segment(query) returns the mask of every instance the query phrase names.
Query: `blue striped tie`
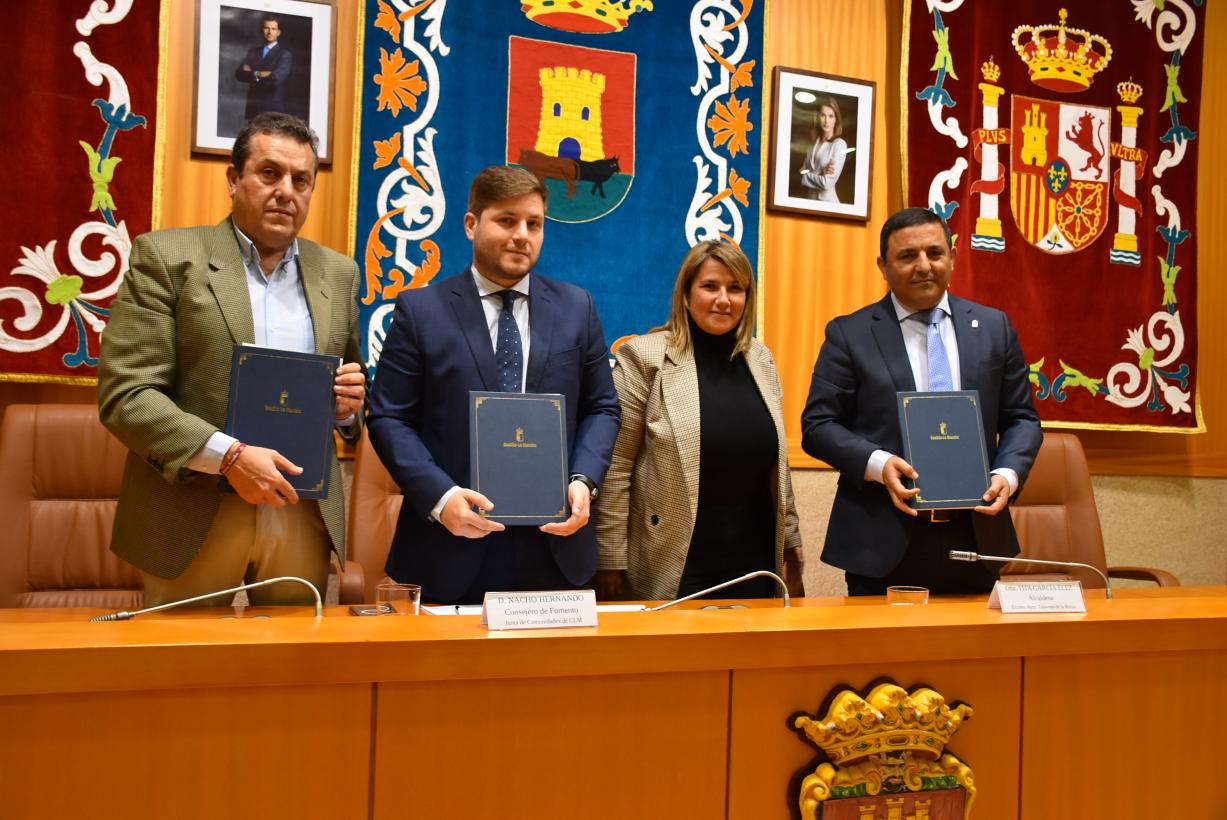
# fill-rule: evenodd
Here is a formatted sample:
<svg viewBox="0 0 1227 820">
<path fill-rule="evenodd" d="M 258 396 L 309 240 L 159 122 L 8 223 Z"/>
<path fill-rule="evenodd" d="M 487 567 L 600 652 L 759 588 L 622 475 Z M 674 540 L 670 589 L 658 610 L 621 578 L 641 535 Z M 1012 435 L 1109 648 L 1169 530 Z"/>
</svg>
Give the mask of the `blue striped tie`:
<svg viewBox="0 0 1227 820">
<path fill-rule="evenodd" d="M 522 343 L 519 329 L 513 314 L 515 299 L 522 294 L 512 290 L 504 290 L 495 294 L 502 298 L 503 306 L 499 316 L 497 341 L 495 355 L 499 378 L 499 390 L 503 392 L 520 392 L 522 387 Z"/>
<path fill-rule="evenodd" d="M 942 308 L 936 306 L 928 311 L 917 312 L 910 317 L 927 324 L 928 391 L 950 391 L 954 389 L 949 359 L 940 331 L 940 323 L 944 315 Z"/>
</svg>

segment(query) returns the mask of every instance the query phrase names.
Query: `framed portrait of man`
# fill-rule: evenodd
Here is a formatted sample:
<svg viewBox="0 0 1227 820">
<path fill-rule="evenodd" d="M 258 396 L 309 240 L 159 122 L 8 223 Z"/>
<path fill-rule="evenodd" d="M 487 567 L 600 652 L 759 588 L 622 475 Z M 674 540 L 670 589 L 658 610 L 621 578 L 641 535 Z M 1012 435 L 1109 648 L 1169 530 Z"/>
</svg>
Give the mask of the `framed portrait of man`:
<svg viewBox="0 0 1227 820">
<path fill-rule="evenodd" d="M 333 0 L 197 0 L 194 122 L 192 132 L 192 152 L 228 156 L 236 136 L 250 118 L 264 111 L 278 111 L 298 116 L 310 124 L 320 138 L 320 163 L 331 162 L 336 9 Z"/>
<path fill-rule="evenodd" d="M 769 156 L 770 196 L 767 205 L 771 210 L 868 221 L 869 209 L 875 86 L 874 82 L 778 66 L 773 71 L 772 119 L 773 127 Z"/>
</svg>

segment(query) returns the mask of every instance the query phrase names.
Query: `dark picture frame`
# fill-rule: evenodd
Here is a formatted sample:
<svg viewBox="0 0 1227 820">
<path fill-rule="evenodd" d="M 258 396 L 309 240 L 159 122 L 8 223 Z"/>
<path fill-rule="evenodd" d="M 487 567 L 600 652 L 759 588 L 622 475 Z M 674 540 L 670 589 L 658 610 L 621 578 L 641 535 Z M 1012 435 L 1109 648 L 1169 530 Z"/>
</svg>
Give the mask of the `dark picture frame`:
<svg viewBox="0 0 1227 820">
<path fill-rule="evenodd" d="M 280 110 L 303 118 L 320 137 L 320 164 L 331 163 L 335 88 L 336 0 L 197 0 L 194 94 L 191 151 L 195 154 L 229 155 L 235 136 L 251 115 L 263 110 Z M 276 17 L 278 35 L 274 48 L 262 54 L 266 41 L 263 25 L 268 16 Z M 248 65 L 254 59 L 262 61 L 253 66 Z"/>
<path fill-rule="evenodd" d="M 869 217 L 876 82 L 780 66 L 773 69 L 772 104 L 772 135 L 769 151 L 770 194 L 767 204 L 769 210 L 816 216 L 866 221 Z"/>
</svg>

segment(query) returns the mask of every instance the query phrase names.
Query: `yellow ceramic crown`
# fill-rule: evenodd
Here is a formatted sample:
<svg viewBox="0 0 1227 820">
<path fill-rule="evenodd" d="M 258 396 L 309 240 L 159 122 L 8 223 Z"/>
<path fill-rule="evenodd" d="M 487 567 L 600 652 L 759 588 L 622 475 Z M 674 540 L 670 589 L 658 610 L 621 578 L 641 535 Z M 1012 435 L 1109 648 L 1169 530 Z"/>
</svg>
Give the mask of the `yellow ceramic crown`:
<svg viewBox="0 0 1227 820">
<path fill-rule="evenodd" d="M 835 766 L 844 766 L 883 753 L 909 752 L 919 757 L 938 758 L 952 735 L 957 731 L 963 720 L 972 716 L 973 710 L 965 704 L 952 708 L 946 704 L 944 697 L 931 689 L 922 688 L 909 695 L 903 688 L 891 683 L 877 685 L 865 698 L 848 689 L 837 695 L 824 718 L 816 721 L 804 716 L 798 717 L 793 725 L 804 730 L 807 737 L 826 753 Z"/>
</svg>

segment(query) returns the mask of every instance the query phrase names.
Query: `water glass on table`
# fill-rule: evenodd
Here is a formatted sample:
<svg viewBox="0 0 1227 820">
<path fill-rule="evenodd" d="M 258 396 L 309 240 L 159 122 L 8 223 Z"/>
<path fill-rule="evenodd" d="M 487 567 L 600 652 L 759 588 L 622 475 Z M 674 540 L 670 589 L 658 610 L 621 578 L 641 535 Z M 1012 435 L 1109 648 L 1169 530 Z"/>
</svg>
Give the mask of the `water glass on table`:
<svg viewBox="0 0 1227 820">
<path fill-rule="evenodd" d="M 377 612 L 381 615 L 418 615 L 420 611 L 421 589 L 420 585 L 393 583 L 379 583 L 376 588 L 377 596 Z"/>
</svg>

